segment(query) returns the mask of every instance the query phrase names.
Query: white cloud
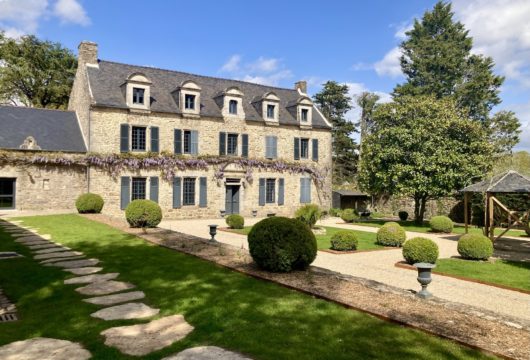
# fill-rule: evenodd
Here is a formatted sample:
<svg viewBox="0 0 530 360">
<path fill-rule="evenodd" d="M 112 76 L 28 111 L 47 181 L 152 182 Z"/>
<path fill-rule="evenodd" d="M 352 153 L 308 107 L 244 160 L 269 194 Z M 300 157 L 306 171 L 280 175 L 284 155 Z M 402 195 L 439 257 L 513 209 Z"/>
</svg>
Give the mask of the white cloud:
<svg viewBox="0 0 530 360">
<path fill-rule="evenodd" d="M 274 58 L 269 58 L 261 56 L 256 60 L 248 62 L 243 62 L 241 56 L 237 54 L 231 56 L 223 66 L 218 70 L 221 72 L 230 74 L 233 78 L 255 83 L 266 85 L 277 86 L 284 80 L 291 78 L 293 76 L 292 72 L 283 65 L 280 59 Z"/>
<path fill-rule="evenodd" d="M 273 72 L 277 70 L 279 66 L 279 60 L 275 58 L 268 58 L 260 57 L 253 63 L 249 64 L 249 68 L 251 71 L 258 72 Z"/>
<path fill-rule="evenodd" d="M 239 65 L 241 60 L 241 56 L 237 54 L 233 54 L 228 60 L 221 68 L 221 71 L 226 72 L 234 72 L 239 70 Z"/>
<path fill-rule="evenodd" d="M 520 143 L 516 146 L 514 150 L 525 150 L 530 152 L 530 99 L 526 103 L 520 104 L 512 104 L 503 108 L 507 110 L 511 110 L 515 112 L 521 123 L 521 128 L 522 132 L 520 135 Z"/>
<path fill-rule="evenodd" d="M 384 103 L 392 101 L 392 97 L 389 93 L 378 91 L 373 91 L 366 87 L 366 85 L 362 83 L 345 83 L 349 89 L 348 95 L 352 98 L 352 109 L 346 114 L 346 118 L 350 121 L 355 122 L 359 122 L 361 114 L 361 110 L 356 104 L 356 100 L 359 95 L 364 92 L 370 92 L 374 93 L 380 97 L 377 103 Z"/>
<path fill-rule="evenodd" d="M 56 17 L 65 23 L 67 22 L 84 25 L 88 25 L 90 20 L 82 6 L 75 0 L 55 0 L 51 6 L 49 0 L 0 0 L 0 30 L 5 31 L 7 36 L 12 37 L 19 37 L 26 34 L 36 34 L 40 21 Z"/>
<path fill-rule="evenodd" d="M 398 77 L 402 74 L 400 63 L 401 52 L 400 47 L 396 46 L 386 53 L 383 59 L 373 64 L 373 68 L 379 76 L 383 76 Z"/>
<path fill-rule="evenodd" d="M 90 20 L 81 4 L 76 0 L 59 0 L 55 3 L 54 10 L 54 14 L 60 18 L 63 23 L 72 23 L 81 25 L 85 26 L 90 24 Z"/>
</svg>

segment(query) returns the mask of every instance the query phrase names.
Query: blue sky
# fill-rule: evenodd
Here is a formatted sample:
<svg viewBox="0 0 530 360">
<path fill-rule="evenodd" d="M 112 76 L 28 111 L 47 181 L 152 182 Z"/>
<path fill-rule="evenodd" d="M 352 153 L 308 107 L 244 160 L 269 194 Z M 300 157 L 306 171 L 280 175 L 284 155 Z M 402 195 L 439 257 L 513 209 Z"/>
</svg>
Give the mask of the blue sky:
<svg viewBox="0 0 530 360">
<path fill-rule="evenodd" d="M 397 46 L 415 17 L 419 17 L 436 2 L 431 0 L 383 1 L 274 1 L 174 1 L 32 0 L 0 0 L 0 27 L 13 37 L 30 33 L 46 39 L 60 42 L 75 51 L 80 40 L 90 40 L 98 42 L 100 59 L 172 69 L 207 75 L 240 79 L 291 88 L 296 80 L 308 80 L 310 93 L 316 93 L 327 79 L 350 84 L 352 96 L 364 90 L 380 92 L 383 100 L 389 100 L 388 94 L 397 83 L 403 81 L 397 60 L 399 55 Z M 457 0 L 453 2 L 456 17 L 464 23 L 475 40 L 475 51 L 493 57 L 497 64 L 496 72 L 507 77 L 501 95 L 504 103 L 497 109 L 509 109 L 515 111 L 523 123 L 522 143 L 517 148 L 530 150 L 530 21 L 530 0 Z M 358 114 L 353 110 L 349 115 L 353 120 Z"/>
</svg>

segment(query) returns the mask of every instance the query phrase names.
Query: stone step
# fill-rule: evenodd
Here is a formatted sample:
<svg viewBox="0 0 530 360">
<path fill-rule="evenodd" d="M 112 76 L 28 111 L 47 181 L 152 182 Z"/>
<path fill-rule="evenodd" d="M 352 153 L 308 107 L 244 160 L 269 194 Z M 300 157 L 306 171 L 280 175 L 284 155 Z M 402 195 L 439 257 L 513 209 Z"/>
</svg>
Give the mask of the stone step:
<svg viewBox="0 0 530 360">
<path fill-rule="evenodd" d="M 57 252 L 41 254 L 38 254 L 33 257 L 36 260 L 44 260 L 54 258 L 67 257 L 83 255 L 83 253 L 82 252 L 74 251 L 65 251 L 63 252 Z"/>
<path fill-rule="evenodd" d="M 68 272 L 69 272 L 75 275 L 86 275 L 96 273 L 104 269 L 101 267 L 81 267 L 79 268 L 67 268 L 62 270 Z"/>
<path fill-rule="evenodd" d="M 80 293 L 86 295 L 104 295 L 118 292 L 131 289 L 135 287 L 132 283 L 110 280 L 108 281 L 98 282 L 92 283 L 88 285 L 75 289 Z"/>
<path fill-rule="evenodd" d="M 87 299 L 83 299 L 84 302 L 86 302 L 97 305 L 112 305 L 130 301 L 139 300 L 145 298 L 145 294 L 141 291 L 134 291 L 132 292 L 128 292 L 110 295 L 101 296 L 89 298 Z"/>
<path fill-rule="evenodd" d="M 59 246 L 55 246 L 55 247 L 39 250 L 35 250 L 34 253 L 37 254 L 45 254 L 59 252 L 70 251 L 71 249 L 67 247 Z"/>
<path fill-rule="evenodd" d="M 51 264 L 47 264 L 44 266 L 53 266 L 65 268 L 77 268 L 91 266 L 97 265 L 100 261 L 97 259 L 92 258 L 92 259 L 77 260 L 71 261 L 64 261 L 58 262 Z"/>
<path fill-rule="evenodd" d="M 99 318 L 105 320 L 116 320 L 139 319 L 146 318 L 154 316 L 159 313 L 159 309 L 155 309 L 148 306 L 142 303 L 125 303 L 127 304 L 118 305 L 102 309 L 91 314 L 92 317 Z"/>
<path fill-rule="evenodd" d="M 83 255 L 76 255 L 74 256 L 64 257 L 58 258 L 54 258 L 43 260 L 38 263 L 44 265 L 67 261 L 82 260 L 87 258 Z"/>
<path fill-rule="evenodd" d="M 91 354 L 79 344 L 64 340 L 48 338 L 41 338 L 37 337 L 28 340 L 18 341 L 0 347 L 0 359 L 11 360 L 82 360 L 91 359 Z"/>
<path fill-rule="evenodd" d="M 201 346 L 187 349 L 180 352 L 175 355 L 168 356 L 163 358 L 162 360 L 251 360 L 251 358 L 245 357 L 240 354 L 226 350 L 222 348 L 214 346 Z"/>
<path fill-rule="evenodd" d="M 98 282 L 112 280 L 118 277 L 120 273 L 107 273 L 105 274 L 94 274 L 76 277 L 71 278 L 64 281 L 64 284 L 70 285 L 71 284 L 81 284 Z"/>
<path fill-rule="evenodd" d="M 48 249 L 53 248 L 60 248 L 61 246 L 57 244 L 49 242 L 41 245 L 27 245 L 28 248 L 32 250 Z"/>
</svg>

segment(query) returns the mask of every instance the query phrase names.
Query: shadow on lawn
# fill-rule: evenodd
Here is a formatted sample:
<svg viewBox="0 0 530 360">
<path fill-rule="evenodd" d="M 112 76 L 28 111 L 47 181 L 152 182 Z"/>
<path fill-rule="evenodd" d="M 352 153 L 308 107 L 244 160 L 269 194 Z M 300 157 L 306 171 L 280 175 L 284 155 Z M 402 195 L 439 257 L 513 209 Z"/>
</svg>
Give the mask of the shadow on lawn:
<svg viewBox="0 0 530 360">
<path fill-rule="evenodd" d="M 228 270 L 206 261 L 168 249 L 155 246 L 133 236 L 83 218 L 63 216 L 37 223 L 33 217 L 26 222 L 49 234 L 58 241 L 91 257 L 100 259 L 105 272 L 120 272 L 118 280 L 129 281 L 146 293 L 146 303 L 161 309 L 161 315 L 182 314 L 196 328 L 186 339 L 146 358 L 159 358 L 191 346 L 211 344 L 242 352 L 256 359 L 394 359 L 398 358 L 433 359 L 481 357 L 477 352 L 420 332 L 398 326 L 352 310 Z M 28 257 L 16 263 L 0 262 L 0 284 L 17 303 L 23 314 L 23 320 L 9 328 L 0 323 L 0 343 L 35 336 L 46 336 L 70 339 L 83 343 L 93 354 L 95 358 L 127 358 L 104 346 L 98 332 L 113 325 L 134 323 L 121 321 L 105 322 L 91 318 L 89 314 L 97 307 L 81 302 L 81 297 L 74 290 L 75 286 L 66 286 L 61 283 L 68 275 L 61 270 L 42 266 Z M 7 235 L 0 232 L 0 246 L 20 248 Z"/>
</svg>

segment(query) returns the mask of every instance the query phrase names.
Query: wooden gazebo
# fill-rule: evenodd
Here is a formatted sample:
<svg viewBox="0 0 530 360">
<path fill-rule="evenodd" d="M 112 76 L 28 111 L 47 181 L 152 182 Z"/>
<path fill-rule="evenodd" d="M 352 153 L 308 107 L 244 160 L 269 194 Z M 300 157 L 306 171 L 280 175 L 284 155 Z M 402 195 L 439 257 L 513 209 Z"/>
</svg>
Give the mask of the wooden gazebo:
<svg viewBox="0 0 530 360">
<path fill-rule="evenodd" d="M 503 236 L 504 234 L 515 226 L 521 226 L 530 234 L 529 222 L 530 212 L 530 208 L 523 211 L 514 211 L 510 209 L 495 197 L 495 194 L 519 194 L 530 197 L 530 179 L 522 175 L 515 171 L 511 170 L 493 177 L 471 185 L 461 190 L 464 194 L 464 212 L 465 232 L 468 233 L 469 215 L 469 201 L 471 193 L 480 193 L 485 194 L 485 219 L 484 234 L 494 241 Z M 495 227 L 494 220 L 494 211 L 496 207 L 507 215 L 508 226 L 501 234 L 495 237 L 494 232 Z"/>
</svg>

